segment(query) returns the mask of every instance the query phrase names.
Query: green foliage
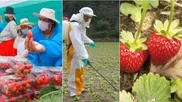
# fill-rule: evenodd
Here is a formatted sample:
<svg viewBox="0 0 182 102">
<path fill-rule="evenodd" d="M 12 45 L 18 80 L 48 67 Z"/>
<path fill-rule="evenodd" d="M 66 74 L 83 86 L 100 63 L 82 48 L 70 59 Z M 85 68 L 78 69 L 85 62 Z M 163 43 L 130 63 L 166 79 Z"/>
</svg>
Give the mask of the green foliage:
<svg viewBox="0 0 182 102">
<path fill-rule="evenodd" d="M 133 5 L 134 4 L 127 3 L 123 3 L 122 5 L 121 3 L 120 10 L 125 16 L 129 16 L 127 15 L 131 14 L 131 19 L 136 22 L 140 22 L 141 16 L 141 7 Z"/>
<path fill-rule="evenodd" d="M 135 92 L 138 99 L 138 102 L 171 102 L 169 101 L 170 95 L 170 84 L 168 80 L 167 81 L 165 77 L 162 77 L 157 74 L 154 75 L 153 73 L 146 74 L 144 74 L 137 79 L 132 88 L 133 90 L 133 92 Z"/>
<path fill-rule="evenodd" d="M 58 90 L 54 87 L 56 86 L 50 85 L 48 86 L 47 86 L 41 89 L 40 93 L 40 97 L 50 92 Z"/>
<path fill-rule="evenodd" d="M 141 10 L 144 8 L 143 5 L 144 7 L 143 2 L 145 0 L 134 0 L 134 1 L 136 5 L 129 3 L 122 3 L 120 6 L 120 12 L 124 14 L 126 16 L 128 16 L 130 14 L 131 15 L 131 19 L 136 22 L 140 22 L 141 18 Z M 159 4 L 159 1 L 157 0 L 148 0 L 148 9 L 157 8 Z"/>
<path fill-rule="evenodd" d="M 87 35 L 93 39 L 93 38 L 98 39 L 103 39 L 103 41 L 105 41 L 104 38 L 108 38 L 112 39 L 114 38 L 118 39 L 119 37 L 119 5 L 118 7 L 119 2 L 114 0 L 111 0 L 107 1 L 91 1 L 93 2 L 87 1 L 63 1 L 63 16 L 66 16 L 70 18 L 72 15 L 78 13 L 80 8 L 87 6 L 92 8 L 94 12 L 97 16 L 92 18 L 92 23 L 91 21 L 90 27 L 91 28 L 87 29 Z"/>
<path fill-rule="evenodd" d="M 159 0 L 147 0 L 149 1 L 148 8 L 148 9 L 157 8 L 159 5 Z M 142 6 L 143 8 L 143 2 L 142 4 L 143 0 L 134 0 L 134 1 L 138 6 Z"/>
<path fill-rule="evenodd" d="M 58 90 L 54 91 L 51 91 L 41 96 L 38 100 L 34 100 L 33 102 L 63 102 L 63 96 L 62 91 L 62 87 L 60 87 L 58 88 L 60 89 L 56 88 Z M 51 87 L 52 87 L 52 86 L 51 85 Z"/>
<path fill-rule="evenodd" d="M 120 102 L 134 102 L 132 98 L 132 95 L 128 92 L 127 92 L 124 90 L 122 90 L 122 93 L 120 90 Z"/>
<path fill-rule="evenodd" d="M 182 100 L 182 79 L 177 79 L 174 81 L 173 82 L 171 86 L 171 93 L 174 93 L 175 92 L 178 97 L 178 98 Z"/>
</svg>

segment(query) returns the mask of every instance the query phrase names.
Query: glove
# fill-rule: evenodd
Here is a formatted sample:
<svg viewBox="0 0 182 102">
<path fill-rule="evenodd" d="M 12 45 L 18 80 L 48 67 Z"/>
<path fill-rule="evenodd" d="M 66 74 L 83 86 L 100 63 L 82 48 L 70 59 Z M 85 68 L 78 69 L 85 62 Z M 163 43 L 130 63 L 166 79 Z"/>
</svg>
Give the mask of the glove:
<svg viewBox="0 0 182 102">
<path fill-rule="evenodd" d="M 93 42 L 89 44 L 91 47 L 96 47 L 95 42 Z"/>
<path fill-rule="evenodd" d="M 84 63 L 84 67 L 86 67 L 88 64 L 88 59 L 82 59 L 83 63 Z"/>
</svg>

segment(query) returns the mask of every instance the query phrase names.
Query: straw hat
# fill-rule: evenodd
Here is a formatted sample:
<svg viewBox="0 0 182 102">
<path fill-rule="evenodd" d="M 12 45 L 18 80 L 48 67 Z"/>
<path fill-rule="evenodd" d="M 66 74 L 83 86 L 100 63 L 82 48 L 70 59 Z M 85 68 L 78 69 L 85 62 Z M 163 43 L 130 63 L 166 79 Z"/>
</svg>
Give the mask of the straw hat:
<svg viewBox="0 0 182 102">
<path fill-rule="evenodd" d="M 24 18 L 20 20 L 20 26 L 23 25 L 30 26 L 28 27 L 33 27 L 34 24 L 30 22 L 29 21 L 27 18 Z"/>
<path fill-rule="evenodd" d="M 34 16 L 47 18 L 52 20 L 58 23 L 60 23 L 55 17 L 55 11 L 53 9 L 43 8 L 42 8 L 39 14 L 37 13 L 33 13 Z"/>
</svg>

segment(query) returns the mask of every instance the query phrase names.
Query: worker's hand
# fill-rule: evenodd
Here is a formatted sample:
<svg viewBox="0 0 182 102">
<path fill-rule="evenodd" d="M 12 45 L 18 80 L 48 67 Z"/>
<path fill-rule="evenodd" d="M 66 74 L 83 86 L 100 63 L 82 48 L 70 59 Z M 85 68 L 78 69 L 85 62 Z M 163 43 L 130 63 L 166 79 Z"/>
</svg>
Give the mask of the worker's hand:
<svg viewBox="0 0 182 102">
<path fill-rule="evenodd" d="M 44 52 L 45 51 L 45 47 L 41 44 L 33 40 L 33 38 L 26 38 L 25 45 L 26 49 L 30 52 Z"/>
<path fill-rule="evenodd" d="M 92 47 L 96 47 L 96 46 L 95 42 L 91 42 L 89 45 Z"/>
<path fill-rule="evenodd" d="M 84 67 L 86 67 L 88 64 L 88 59 L 82 59 L 83 63 L 84 63 Z"/>
</svg>

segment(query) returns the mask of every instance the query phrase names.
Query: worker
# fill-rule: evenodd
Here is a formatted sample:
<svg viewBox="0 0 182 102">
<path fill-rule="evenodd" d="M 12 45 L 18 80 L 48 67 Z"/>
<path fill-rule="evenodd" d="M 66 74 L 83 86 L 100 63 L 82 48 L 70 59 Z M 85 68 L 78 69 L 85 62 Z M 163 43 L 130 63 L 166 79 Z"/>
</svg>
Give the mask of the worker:
<svg viewBox="0 0 182 102">
<path fill-rule="evenodd" d="M 86 28 L 87 28 L 91 27 L 89 25 L 93 16 L 96 16 L 93 11 L 90 7 L 84 7 L 79 10 L 79 13 L 75 14 L 73 14 L 70 20 L 70 25 L 68 28 L 68 33 L 69 31 L 68 37 L 68 41 L 69 43 L 67 53 L 67 69 L 69 76 L 68 81 L 68 85 L 70 93 L 70 96 L 75 96 L 80 94 L 85 91 L 84 86 L 84 66 L 85 68 L 88 64 L 88 62 L 89 56 L 84 44 L 88 44 L 93 47 L 95 47 L 95 43 L 91 39 L 87 37 L 86 32 Z"/>
</svg>

